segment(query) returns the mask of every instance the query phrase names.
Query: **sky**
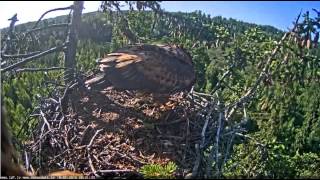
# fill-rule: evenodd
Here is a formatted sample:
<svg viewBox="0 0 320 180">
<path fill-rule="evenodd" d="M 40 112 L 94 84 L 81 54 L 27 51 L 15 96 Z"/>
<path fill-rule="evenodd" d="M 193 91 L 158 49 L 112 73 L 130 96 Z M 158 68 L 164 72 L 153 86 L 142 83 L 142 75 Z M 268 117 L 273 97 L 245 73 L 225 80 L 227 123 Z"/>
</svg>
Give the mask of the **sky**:
<svg viewBox="0 0 320 180">
<path fill-rule="evenodd" d="M 212 16 L 220 16 L 228 18 L 232 18 L 246 22 L 259 24 L 262 25 L 270 25 L 282 30 L 286 30 L 291 27 L 293 22 L 301 10 L 305 11 L 309 10 L 314 15 L 312 8 L 320 9 L 320 1 L 161 1 L 161 7 L 167 11 L 172 11 L 191 12 L 196 10 L 200 10 Z M 17 12 L 19 21 L 15 24 L 18 24 L 37 20 L 45 11 L 55 8 L 66 7 L 74 3 L 71 1 L 0 1 L 0 28 L 8 27 L 10 22 L 7 20 Z M 83 11 L 84 13 L 88 12 L 97 11 L 101 2 L 102 1 L 85 1 L 84 5 L 85 9 Z M 68 14 L 69 10 L 65 11 L 52 12 L 45 16 L 47 18 Z"/>
</svg>

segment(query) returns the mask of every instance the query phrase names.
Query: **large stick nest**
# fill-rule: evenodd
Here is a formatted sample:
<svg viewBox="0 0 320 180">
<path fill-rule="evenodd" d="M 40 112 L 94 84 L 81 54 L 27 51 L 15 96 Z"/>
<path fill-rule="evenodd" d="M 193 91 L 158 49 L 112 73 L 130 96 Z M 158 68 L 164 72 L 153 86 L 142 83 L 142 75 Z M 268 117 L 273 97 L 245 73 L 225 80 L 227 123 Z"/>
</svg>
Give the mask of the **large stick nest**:
<svg viewBox="0 0 320 180">
<path fill-rule="evenodd" d="M 71 96 L 72 102 L 67 112 L 62 112 L 60 103 L 49 99 L 41 104 L 40 121 L 33 133 L 33 138 L 27 145 L 27 151 L 29 155 L 30 163 L 38 174 L 41 175 L 64 169 L 82 173 L 89 176 L 110 176 L 141 177 L 138 171 L 143 165 L 155 163 L 160 164 L 166 164 L 170 161 L 175 162 L 179 168 L 176 175 L 182 177 L 191 172 L 197 157 L 196 153 L 195 144 L 200 144 L 201 134 L 207 110 L 203 110 L 205 99 L 197 103 L 194 98 L 183 97 L 179 94 L 171 95 L 169 100 L 175 105 L 169 109 L 169 104 L 163 108 L 162 104 L 158 104 L 148 95 L 139 98 L 135 93 L 126 91 L 106 90 L 99 92 L 93 91 L 87 94 L 74 91 Z M 210 143 L 209 132 L 207 141 Z"/>
</svg>

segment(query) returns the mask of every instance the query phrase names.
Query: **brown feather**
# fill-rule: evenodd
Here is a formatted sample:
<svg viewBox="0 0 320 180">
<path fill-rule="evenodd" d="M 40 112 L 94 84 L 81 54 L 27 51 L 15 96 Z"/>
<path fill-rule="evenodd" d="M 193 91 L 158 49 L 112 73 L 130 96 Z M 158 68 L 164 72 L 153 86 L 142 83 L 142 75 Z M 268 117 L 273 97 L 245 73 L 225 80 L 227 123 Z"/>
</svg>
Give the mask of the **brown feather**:
<svg viewBox="0 0 320 180">
<path fill-rule="evenodd" d="M 9 130 L 8 120 L 4 106 L 2 106 L 1 109 L 1 176 L 29 176 L 29 174 L 23 170 L 22 166 L 21 166 L 17 163 L 18 157 L 17 151 L 15 149 L 12 142 L 12 135 L 10 131 Z"/>
<path fill-rule="evenodd" d="M 147 92 L 162 93 L 168 93 L 186 90 L 190 90 L 195 81 L 195 72 L 191 57 L 185 50 L 176 46 L 166 45 L 143 45 L 136 45 L 122 48 L 114 52 L 109 54 L 103 59 L 99 61 L 101 71 L 105 74 L 104 78 L 111 82 L 111 83 L 115 88 L 125 90 L 138 90 Z M 95 81 L 89 80 L 85 83 L 90 86 Z"/>
</svg>

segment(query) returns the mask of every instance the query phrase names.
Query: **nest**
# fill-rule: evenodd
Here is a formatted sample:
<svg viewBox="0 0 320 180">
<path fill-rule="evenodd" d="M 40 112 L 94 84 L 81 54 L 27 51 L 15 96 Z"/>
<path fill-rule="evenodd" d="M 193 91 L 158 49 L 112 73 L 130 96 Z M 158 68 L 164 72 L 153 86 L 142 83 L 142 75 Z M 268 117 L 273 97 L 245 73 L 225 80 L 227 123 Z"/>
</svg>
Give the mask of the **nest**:
<svg viewBox="0 0 320 180">
<path fill-rule="evenodd" d="M 134 93 L 126 91 L 106 90 L 99 92 L 91 92 L 87 94 L 83 94 L 78 91 L 73 92 L 71 96 L 72 100 L 67 112 L 63 112 L 59 101 L 50 98 L 41 105 L 40 112 L 40 121 L 33 132 L 33 138 L 27 145 L 29 163 L 36 174 L 41 175 L 60 170 L 69 170 L 81 173 L 87 176 L 130 177 L 142 178 L 139 169 L 145 164 L 158 164 L 163 165 L 171 161 L 175 162 L 179 167 L 175 177 L 182 177 L 191 172 L 198 157 L 195 144 L 200 144 L 203 139 L 203 127 L 205 123 L 204 118 L 209 111 L 203 109 L 203 100 L 196 102 L 194 98 L 183 97 L 179 94 L 170 95 L 171 106 L 155 103 L 150 96 L 139 97 Z M 208 132 L 207 137 L 208 143 L 212 140 Z"/>
</svg>

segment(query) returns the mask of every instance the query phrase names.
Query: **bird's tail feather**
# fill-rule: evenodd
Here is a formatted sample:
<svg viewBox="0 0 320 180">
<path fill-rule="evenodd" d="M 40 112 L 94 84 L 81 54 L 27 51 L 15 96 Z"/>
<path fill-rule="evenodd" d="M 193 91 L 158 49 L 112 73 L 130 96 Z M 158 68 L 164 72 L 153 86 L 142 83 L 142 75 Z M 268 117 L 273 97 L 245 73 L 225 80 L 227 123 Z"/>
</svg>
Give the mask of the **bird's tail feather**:
<svg viewBox="0 0 320 180">
<path fill-rule="evenodd" d="M 103 73 L 101 73 L 99 74 L 93 78 L 86 81 L 85 84 L 87 88 L 87 89 L 92 90 L 90 89 L 101 90 L 108 87 L 109 86 L 111 86 L 111 83 L 105 78 L 105 74 Z"/>
</svg>

